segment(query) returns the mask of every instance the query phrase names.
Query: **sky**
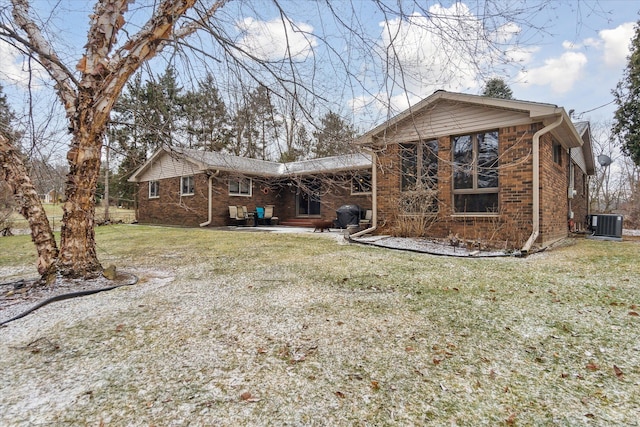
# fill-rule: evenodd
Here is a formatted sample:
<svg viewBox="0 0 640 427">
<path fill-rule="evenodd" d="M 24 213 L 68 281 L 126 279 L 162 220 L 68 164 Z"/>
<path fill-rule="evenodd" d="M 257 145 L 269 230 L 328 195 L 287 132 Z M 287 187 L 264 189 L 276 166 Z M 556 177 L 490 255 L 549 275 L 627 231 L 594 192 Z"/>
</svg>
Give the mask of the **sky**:
<svg viewBox="0 0 640 427">
<path fill-rule="evenodd" d="M 511 88 L 515 99 L 555 104 L 574 111 L 575 120 L 611 121 L 615 107 L 611 93 L 622 76 L 635 24 L 639 19 L 640 2 L 636 0 L 550 0 L 541 8 L 527 8 L 538 3 L 521 0 L 501 0 L 496 3 L 525 11 L 514 19 L 492 19 L 482 22 L 480 16 L 488 17 L 475 3 L 417 0 L 417 9 L 409 2 L 390 2 L 407 6 L 405 19 L 391 17 L 385 21 L 382 13 L 365 0 L 333 3 L 340 8 L 337 14 L 360 32 L 346 33 L 335 18 L 320 8 L 316 2 L 283 0 L 282 4 L 291 12 L 291 22 L 284 27 L 277 11 L 266 1 L 232 3 L 222 16 L 225 20 L 224 31 L 248 52 L 262 59 L 277 63 L 287 56 L 306 70 L 319 88 L 327 94 L 325 101 L 329 107 L 351 117 L 357 127 L 363 131 L 415 103 L 439 89 L 480 94 L 488 77 L 503 78 Z M 58 21 L 51 34 L 72 69 L 81 54 L 91 3 L 87 0 L 64 0 L 54 3 L 43 0 L 36 0 L 32 3 L 41 16 L 47 16 L 49 4 L 57 4 L 52 22 Z M 14 105 L 24 104 L 27 78 L 24 59 L 0 40 L 0 82 Z M 46 79 L 46 74 L 33 63 L 37 78 Z M 197 68 L 192 61 L 187 68 L 192 72 Z M 370 52 L 363 52 L 362 45 L 369 46 Z M 162 71 L 160 63 L 156 61 L 157 73 Z M 207 49 L 207 42 L 196 38 Z M 493 45 L 483 42 L 488 37 Z"/>
</svg>

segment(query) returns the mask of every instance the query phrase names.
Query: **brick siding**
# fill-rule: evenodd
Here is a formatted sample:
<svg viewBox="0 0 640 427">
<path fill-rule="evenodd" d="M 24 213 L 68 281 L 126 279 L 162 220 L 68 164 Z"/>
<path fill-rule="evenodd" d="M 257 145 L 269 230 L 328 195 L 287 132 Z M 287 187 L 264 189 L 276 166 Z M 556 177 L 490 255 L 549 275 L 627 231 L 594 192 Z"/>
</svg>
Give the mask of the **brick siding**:
<svg viewBox="0 0 640 427">
<path fill-rule="evenodd" d="M 161 179 L 159 185 L 159 197 L 150 199 L 148 194 L 149 182 L 139 182 L 138 193 L 137 219 L 140 223 L 191 226 L 196 226 L 208 220 L 208 177 L 204 174 L 195 174 L 194 195 L 180 197 L 180 177 Z M 272 181 L 258 177 L 252 180 L 252 196 L 244 196 L 228 195 L 228 174 L 222 174 L 213 178 L 212 199 L 212 219 L 211 226 L 222 226 L 236 224 L 229 217 L 228 205 L 245 206 L 252 212 L 257 206 L 274 205 L 274 215 L 281 220 L 296 218 L 296 197 L 297 185 L 292 181 L 284 180 Z M 371 209 L 371 195 L 351 195 L 350 180 L 343 177 L 332 181 L 331 177 L 323 177 L 321 191 L 321 214 L 315 218 L 335 219 L 335 209 L 345 204 L 358 204 L 364 209 Z"/>
<path fill-rule="evenodd" d="M 457 234 L 461 239 L 480 241 L 496 246 L 519 248 L 525 243 L 532 231 L 532 220 L 533 162 L 531 154 L 533 135 L 543 125 L 535 124 L 499 128 L 499 214 L 495 216 L 479 215 L 455 215 L 453 208 L 453 198 L 451 137 L 438 138 L 439 146 L 438 188 L 437 195 L 439 209 L 434 219 L 423 228 L 417 227 L 415 237 L 423 236 L 441 238 Z M 541 231 L 539 242 L 546 243 L 566 236 L 568 231 L 567 222 L 568 205 L 567 198 L 569 154 L 563 149 L 562 166 L 553 163 L 552 139 L 548 134 L 542 136 L 540 145 Z M 398 223 L 403 220 L 399 205 L 401 194 L 401 164 L 398 144 L 389 144 L 378 152 L 378 222 L 380 226 L 378 234 L 398 234 Z M 586 215 L 586 197 L 583 205 L 582 198 L 573 204 L 575 215 Z"/>
</svg>

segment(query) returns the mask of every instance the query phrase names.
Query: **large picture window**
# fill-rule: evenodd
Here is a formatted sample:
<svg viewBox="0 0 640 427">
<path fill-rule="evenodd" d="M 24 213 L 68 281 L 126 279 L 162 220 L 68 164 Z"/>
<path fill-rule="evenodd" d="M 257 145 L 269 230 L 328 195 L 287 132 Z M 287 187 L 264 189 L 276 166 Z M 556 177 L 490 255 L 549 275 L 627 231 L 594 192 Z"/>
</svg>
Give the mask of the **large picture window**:
<svg viewBox="0 0 640 427">
<path fill-rule="evenodd" d="M 456 213 L 471 213 L 478 214 L 497 213 L 498 209 L 498 131 L 490 131 L 482 133 L 452 137 L 454 177 L 453 181 L 454 205 Z"/>
<path fill-rule="evenodd" d="M 158 198 L 159 196 L 159 181 L 149 181 L 149 198 Z"/>
<path fill-rule="evenodd" d="M 228 183 L 229 195 L 236 196 L 251 196 L 252 192 L 252 180 L 249 178 L 230 178 Z"/>
<path fill-rule="evenodd" d="M 187 195 L 193 195 L 194 193 L 194 176 L 185 176 L 181 177 L 181 194 L 182 196 Z"/>
<path fill-rule="evenodd" d="M 400 144 L 401 156 L 402 179 L 401 184 L 402 191 L 413 191 L 427 189 L 437 190 L 438 172 L 438 144 L 437 140 L 431 140 L 408 144 Z"/>
</svg>

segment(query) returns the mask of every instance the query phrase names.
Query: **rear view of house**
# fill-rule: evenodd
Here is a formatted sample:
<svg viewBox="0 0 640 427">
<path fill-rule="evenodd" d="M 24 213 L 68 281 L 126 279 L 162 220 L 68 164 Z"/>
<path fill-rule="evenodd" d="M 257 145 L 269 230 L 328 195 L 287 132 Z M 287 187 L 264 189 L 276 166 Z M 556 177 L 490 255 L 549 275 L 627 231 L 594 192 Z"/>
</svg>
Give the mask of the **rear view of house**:
<svg viewBox="0 0 640 427">
<path fill-rule="evenodd" d="M 438 91 L 413 107 L 366 133 L 356 142 L 364 153 L 288 163 L 279 163 L 180 148 L 160 149 L 129 180 L 139 183 L 138 218 L 140 222 L 188 225 L 224 225 L 229 223 L 229 206 L 247 205 L 251 208 L 272 205 L 276 216 L 286 220 L 333 219 L 340 205 L 356 205 L 369 215 L 364 232 L 405 236 L 444 238 L 450 236 L 482 244 L 529 251 L 534 245 L 547 245 L 587 226 L 589 176 L 595 172 L 588 122 L 573 123 L 563 108 L 549 104 L 500 99 L 442 91 Z"/>
<path fill-rule="evenodd" d="M 358 143 L 373 153 L 376 170 L 374 174 L 374 223 L 378 225 L 376 232 L 410 236 L 446 237 L 454 234 L 463 239 L 514 248 L 530 249 L 535 243 L 545 245 L 567 236 L 569 230 L 583 228 L 588 206 L 588 177 L 595 172 L 588 123 L 573 124 L 563 108 L 552 105 L 438 91 L 408 110 L 366 133 Z"/>
</svg>

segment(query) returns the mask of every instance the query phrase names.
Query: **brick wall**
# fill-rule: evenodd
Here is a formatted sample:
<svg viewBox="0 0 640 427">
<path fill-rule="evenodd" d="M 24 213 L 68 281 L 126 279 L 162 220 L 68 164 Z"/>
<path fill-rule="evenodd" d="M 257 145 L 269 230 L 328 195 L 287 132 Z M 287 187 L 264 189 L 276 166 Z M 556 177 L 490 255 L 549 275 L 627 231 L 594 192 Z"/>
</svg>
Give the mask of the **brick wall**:
<svg viewBox="0 0 640 427">
<path fill-rule="evenodd" d="M 140 183 L 138 189 L 138 203 L 137 218 L 140 223 L 195 226 L 208 220 L 208 177 L 204 174 L 196 174 L 195 178 L 194 195 L 180 197 L 180 177 L 160 180 L 159 197 L 150 199 L 148 195 L 148 182 Z M 257 177 L 253 179 L 251 196 L 237 196 L 228 194 L 228 174 L 221 174 L 213 178 L 212 201 L 212 219 L 211 226 L 222 226 L 236 223 L 229 218 L 228 205 L 245 206 L 252 212 L 257 206 L 274 205 L 274 215 L 283 220 L 296 217 L 296 186 L 294 182 L 279 180 L 277 182 Z M 321 191 L 321 219 L 335 219 L 335 210 L 340 206 L 346 204 L 358 204 L 364 209 L 371 209 L 371 195 L 350 195 L 350 180 L 344 180 L 341 185 L 329 185 L 332 181 L 324 176 Z"/>
<path fill-rule="evenodd" d="M 518 248 L 524 244 L 532 232 L 533 180 L 531 148 L 534 133 L 541 128 L 540 124 L 503 127 L 499 131 L 499 152 L 500 160 L 499 183 L 499 214 L 495 216 L 469 216 L 455 215 L 453 208 L 452 179 L 452 158 L 450 137 L 439 137 L 438 198 L 439 209 L 436 217 L 424 228 L 416 227 L 423 233 L 414 235 L 441 238 L 453 234 L 468 240 L 479 240 L 490 244 Z M 557 165 L 550 165 L 553 161 L 551 137 L 547 136 L 541 143 L 541 192 L 542 208 L 541 222 L 544 242 L 567 234 L 567 202 L 566 193 L 567 183 L 565 170 Z M 399 208 L 401 181 L 401 164 L 398 144 L 390 144 L 378 152 L 378 216 L 381 234 L 398 234 L 398 221 L 404 221 Z M 564 165 L 569 160 L 567 154 Z"/>
<path fill-rule="evenodd" d="M 553 147 L 554 143 L 550 134 L 544 134 L 540 140 L 540 235 L 539 242 L 545 244 L 558 240 L 568 235 L 568 200 L 567 193 L 568 185 L 569 155 L 566 149 L 561 149 L 560 163 L 554 162 Z"/>
</svg>

